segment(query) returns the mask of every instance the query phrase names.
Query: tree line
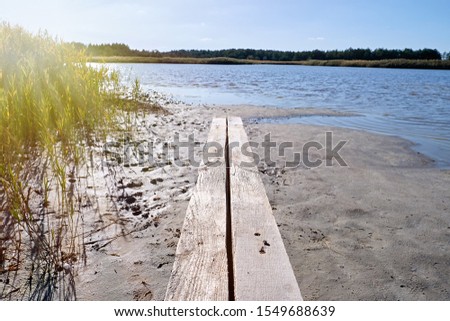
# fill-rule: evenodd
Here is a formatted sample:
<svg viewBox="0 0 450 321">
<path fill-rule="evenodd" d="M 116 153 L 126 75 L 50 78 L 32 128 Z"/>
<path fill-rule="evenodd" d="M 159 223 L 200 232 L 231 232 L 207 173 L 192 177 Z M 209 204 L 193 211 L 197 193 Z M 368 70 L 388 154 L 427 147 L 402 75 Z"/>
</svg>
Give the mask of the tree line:
<svg viewBox="0 0 450 321">
<path fill-rule="evenodd" d="M 320 50 L 306 51 L 288 51 L 266 50 L 244 49 L 210 50 L 180 50 L 164 53 L 164 55 L 176 57 L 207 58 L 223 57 L 239 59 L 260 60 L 285 61 L 325 60 L 371 60 L 394 59 L 442 59 L 441 53 L 434 49 L 424 49 L 418 50 L 406 49 L 402 50 L 390 49 L 356 49 L 351 48 L 344 50 L 338 50 L 324 51 Z"/>
<path fill-rule="evenodd" d="M 79 43 L 71 43 L 78 48 L 86 50 L 86 53 L 93 56 L 106 56 L 151 57 L 197 58 L 217 58 L 221 57 L 228 58 L 253 60 L 290 61 L 323 60 L 373 60 L 396 59 L 406 59 L 415 60 L 419 59 L 434 60 L 450 59 L 450 55 L 445 52 L 441 54 L 438 50 L 426 48 L 417 50 L 407 48 L 403 49 L 390 49 L 378 48 L 373 50 L 360 48 L 349 48 L 345 50 L 337 50 L 287 51 L 273 50 L 251 49 L 234 49 L 212 50 L 174 50 L 165 52 L 130 49 L 128 45 L 120 43 L 104 44 L 92 44 L 86 45 Z"/>
</svg>

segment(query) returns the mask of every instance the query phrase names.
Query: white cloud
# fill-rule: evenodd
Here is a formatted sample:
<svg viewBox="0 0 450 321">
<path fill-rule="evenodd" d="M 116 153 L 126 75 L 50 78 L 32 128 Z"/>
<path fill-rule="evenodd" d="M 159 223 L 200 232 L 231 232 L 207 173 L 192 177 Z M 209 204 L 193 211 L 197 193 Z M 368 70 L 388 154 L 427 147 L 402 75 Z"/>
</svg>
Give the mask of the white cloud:
<svg viewBox="0 0 450 321">
<path fill-rule="evenodd" d="M 199 39 L 201 42 L 209 42 L 213 40 L 213 39 L 206 37 Z"/>
</svg>

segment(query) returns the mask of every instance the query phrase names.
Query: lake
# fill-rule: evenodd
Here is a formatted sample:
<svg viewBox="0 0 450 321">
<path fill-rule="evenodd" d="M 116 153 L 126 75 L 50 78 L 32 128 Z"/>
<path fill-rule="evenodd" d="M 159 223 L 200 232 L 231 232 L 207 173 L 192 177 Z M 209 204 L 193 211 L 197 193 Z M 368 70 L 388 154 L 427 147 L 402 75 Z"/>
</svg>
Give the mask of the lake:
<svg viewBox="0 0 450 321">
<path fill-rule="evenodd" d="M 400 136 L 416 143 L 415 149 L 433 158 L 438 166 L 450 169 L 450 71 L 442 70 L 389 69 L 367 68 L 266 65 L 193 65 L 171 64 L 110 64 L 132 78 L 139 77 L 144 89 L 151 89 L 170 95 L 175 99 L 194 104 L 236 105 L 245 104 L 280 107 L 284 108 L 307 107 L 328 108 L 338 111 L 352 112 L 359 116 L 344 117 L 314 116 L 259 120 L 263 122 L 297 123 L 335 126 L 366 130 L 378 133 Z"/>
</svg>

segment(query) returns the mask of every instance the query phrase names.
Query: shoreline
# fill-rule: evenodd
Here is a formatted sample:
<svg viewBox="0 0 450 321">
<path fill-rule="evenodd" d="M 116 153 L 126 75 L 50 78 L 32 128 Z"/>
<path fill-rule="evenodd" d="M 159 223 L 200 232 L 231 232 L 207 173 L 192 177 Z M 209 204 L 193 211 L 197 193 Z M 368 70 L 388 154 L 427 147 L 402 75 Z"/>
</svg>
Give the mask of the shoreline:
<svg viewBox="0 0 450 321">
<path fill-rule="evenodd" d="M 376 127 L 372 128 L 366 128 L 362 125 L 358 126 L 358 122 L 352 125 L 347 124 L 339 118 L 356 117 L 367 117 L 364 115 L 351 113 L 347 114 L 334 114 L 319 114 L 295 116 L 260 117 L 248 118 L 247 121 L 252 124 L 263 124 L 293 125 L 316 126 L 333 129 L 346 129 L 365 132 L 370 134 L 387 136 L 404 140 L 408 147 L 417 153 L 417 155 L 427 159 L 430 167 L 446 170 L 450 169 L 450 163 L 441 154 L 433 154 L 433 149 L 434 145 L 429 145 L 430 141 L 424 141 L 422 136 L 409 136 L 402 133 L 392 133 L 388 131 L 378 130 Z M 290 121 L 294 118 L 311 117 L 315 118 L 320 117 L 335 119 L 335 121 L 325 121 L 322 123 L 318 123 L 306 121 Z"/>
<path fill-rule="evenodd" d="M 379 68 L 414 69 L 423 69 L 450 70 L 450 60 L 420 60 L 398 59 L 370 60 L 317 60 L 295 61 L 281 61 L 259 60 L 240 59 L 230 58 L 201 58 L 147 57 L 125 56 L 110 56 L 98 57 L 94 56 L 89 59 L 89 62 L 98 63 L 140 63 L 163 64 L 201 64 L 252 65 L 259 64 L 282 65 L 311 66 L 346 67 Z"/>
<path fill-rule="evenodd" d="M 305 108 L 301 107 L 295 108 L 287 108 L 268 106 L 246 105 L 227 105 L 220 108 L 228 113 L 232 113 L 242 118 L 245 123 L 253 125 L 287 125 L 314 126 L 322 128 L 329 128 L 331 131 L 336 130 L 347 130 L 358 131 L 374 135 L 378 135 L 390 137 L 397 139 L 404 144 L 415 154 L 426 162 L 428 167 L 446 170 L 450 170 L 450 163 L 435 158 L 423 148 L 419 147 L 421 144 L 413 139 L 413 137 L 406 137 L 401 134 L 379 131 L 367 128 L 346 126 L 342 124 L 326 124 L 304 123 L 288 122 L 291 119 L 306 117 L 328 117 L 332 118 L 337 117 L 338 120 L 341 117 L 361 117 L 366 115 L 353 112 L 339 111 L 327 108 L 317 108 L 313 107 Z M 244 110 L 239 109 L 244 108 Z"/>
</svg>

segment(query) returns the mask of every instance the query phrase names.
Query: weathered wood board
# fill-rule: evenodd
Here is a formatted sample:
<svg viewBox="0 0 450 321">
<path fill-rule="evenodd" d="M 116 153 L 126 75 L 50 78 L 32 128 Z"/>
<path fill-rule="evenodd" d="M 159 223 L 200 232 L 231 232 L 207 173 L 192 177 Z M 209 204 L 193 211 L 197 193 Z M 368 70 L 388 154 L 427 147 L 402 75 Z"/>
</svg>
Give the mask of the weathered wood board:
<svg viewBox="0 0 450 321">
<path fill-rule="evenodd" d="M 182 231 L 176 252 L 176 257 L 166 295 L 165 300 L 212 300 L 216 301 L 227 300 L 229 295 L 228 282 L 228 273 L 226 247 L 226 197 L 225 182 L 226 172 L 224 155 L 222 151 L 222 156 L 214 160 L 219 161 L 219 166 L 211 167 L 206 164 L 201 165 L 196 186 L 188 206 Z M 215 118 L 212 122 L 207 142 L 217 142 L 224 147 L 226 138 L 226 118 Z"/>
<path fill-rule="evenodd" d="M 240 118 L 232 117 L 227 120 L 223 118 L 213 119 L 208 139 L 209 143 L 213 142 L 218 149 L 225 148 L 219 155 L 200 167 L 196 188 L 190 201 L 176 253 L 176 257 L 165 300 L 253 300 L 260 301 L 303 300 L 262 182 L 257 168 L 249 154 L 242 152 L 242 145 L 249 152 L 248 139 Z"/>
<path fill-rule="evenodd" d="M 230 176 L 232 240 L 234 269 L 234 290 L 235 300 L 256 300 L 260 301 L 269 300 L 279 301 L 284 300 L 303 300 L 287 254 L 260 176 L 256 166 L 248 166 L 253 160 L 243 154 L 241 148 L 248 140 L 241 119 L 233 117 L 228 119 L 228 139 L 230 147 L 240 144 L 229 151 L 230 161 Z"/>
</svg>

